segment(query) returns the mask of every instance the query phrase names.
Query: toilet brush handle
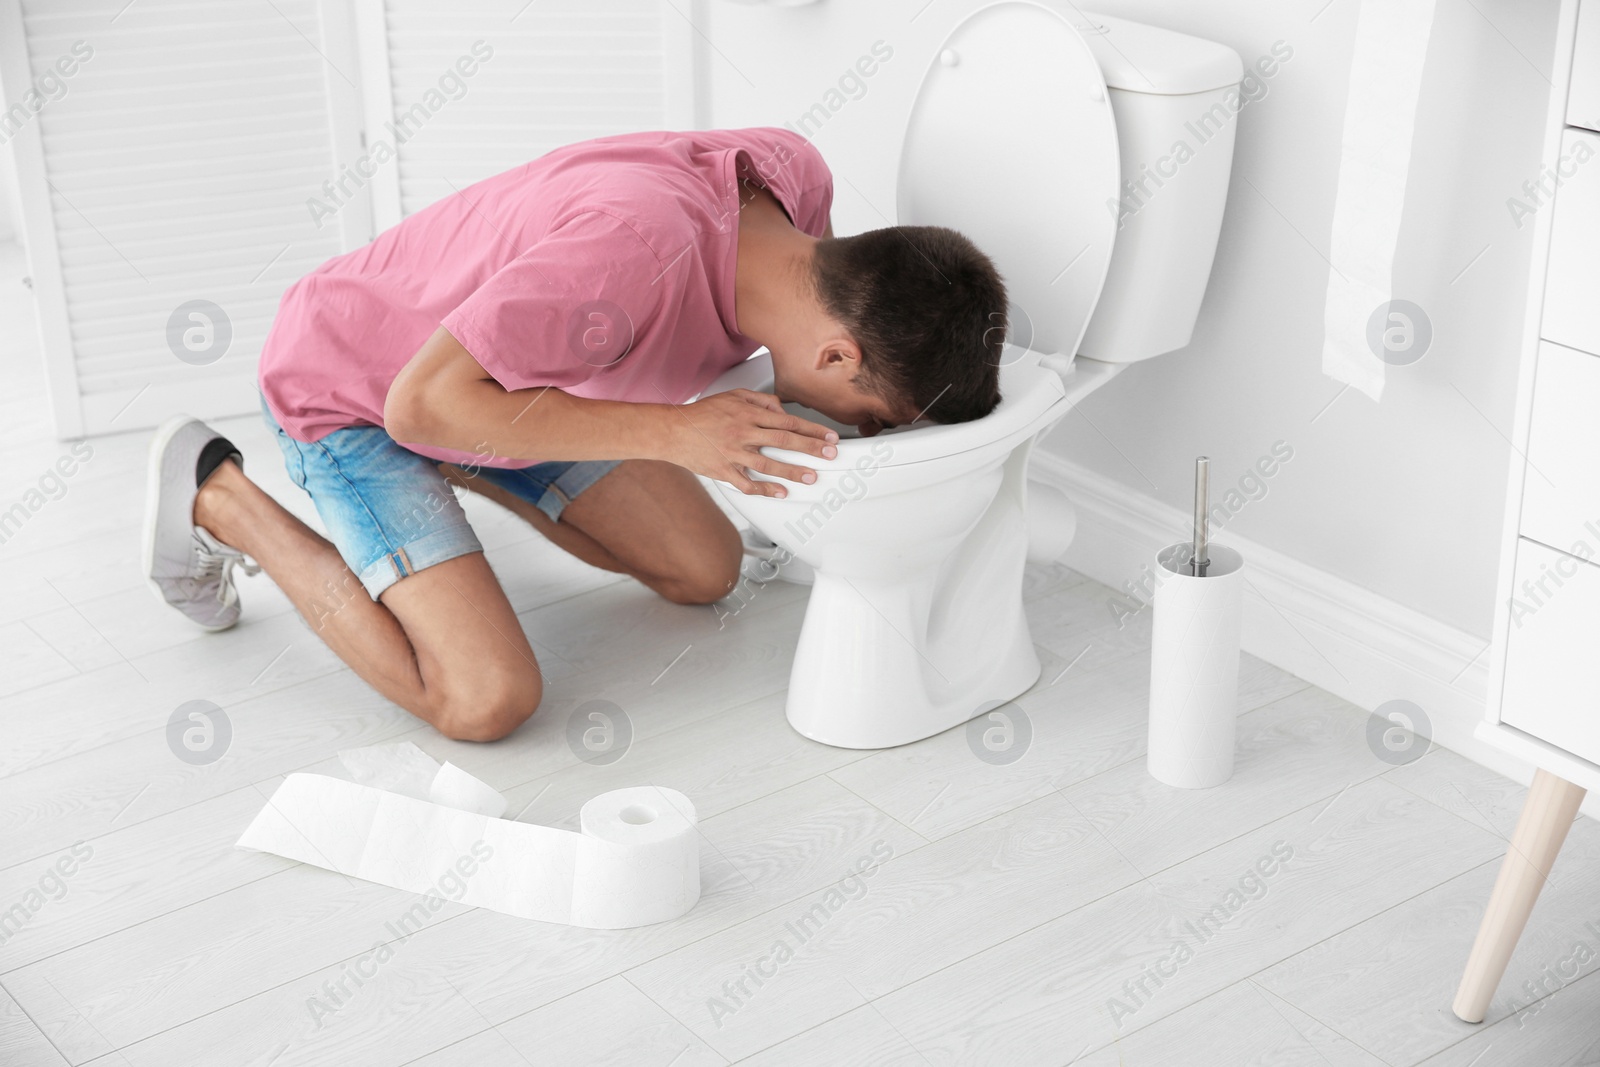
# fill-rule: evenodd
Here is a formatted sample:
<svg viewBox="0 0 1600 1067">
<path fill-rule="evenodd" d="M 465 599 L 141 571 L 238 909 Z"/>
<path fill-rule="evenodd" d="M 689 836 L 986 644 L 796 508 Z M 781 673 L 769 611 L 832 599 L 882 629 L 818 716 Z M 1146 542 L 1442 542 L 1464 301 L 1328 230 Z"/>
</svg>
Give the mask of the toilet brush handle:
<svg viewBox="0 0 1600 1067">
<path fill-rule="evenodd" d="M 1195 494 L 1193 520 L 1193 554 L 1191 570 L 1195 576 L 1205 576 L 1205 570 L 1209 562 L 1208 551 L 1208 485 L 1209 457 L 1202 456 L 1197 458 L 1195 472 Z"/>
</svg>

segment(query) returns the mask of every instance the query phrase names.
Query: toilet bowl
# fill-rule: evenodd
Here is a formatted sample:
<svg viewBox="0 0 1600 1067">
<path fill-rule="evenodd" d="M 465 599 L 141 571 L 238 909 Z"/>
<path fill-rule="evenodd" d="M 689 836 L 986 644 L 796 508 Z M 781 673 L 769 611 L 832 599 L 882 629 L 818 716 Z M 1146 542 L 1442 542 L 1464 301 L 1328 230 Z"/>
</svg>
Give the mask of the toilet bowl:
<svg viewBox="0 0 1600 1067">
<path fill-rule="evenodd" d="M 713 483 L 751 524 L 815 574 L 790 680 L 786 714 L 797 732 L 823 743 L 848 748 L 886 748 L 941 731 L 975 716 L 984 702 L 1006 700 L 1031 686 L 1041 670 L 1023 611 L 1021 587 L 1028 546 L 1026 465 L 1031 441 L 1065 414 L 1076 400 L 1123 368 L 1102 362 L 1067 380 L 1027 350 L 1008 347 L 1001 373 L 1002 402 L 992 414 L 974 422 L 889 431 L 867 438 L 795 403 L 784 405 L 789 412 L 833 427 L 842 434 L 832 461 L 776 448 L 765 453 L 818 471 L 814 484 L 785 482 L 786 497 L 745 496 L 725 483 Z M 770 358 L 762 354 L 744 365 L 739 387 L 771 391 Z"/>
<path fill-rule="evenodd" d="M 867 438 L 795 403 L 787 410 L 839 431 L 838 455 L 831 461 L 771 447 L 764 454 L 817 471 L 813 484 L 785 482 L 785 498 L 743 494 L 727 483 L 713 482 L 735 512 L 811 571 L 812 587 L 791 673 L 785 713 L 796 731 L 821 743 L 863 750 L 901 745 L 953 727 L 1028 690 L 1041 673 L 1023 605 L 1022 582 L 1030 544 L 1027 466 L 1033 443 L 1080 401 L 1132 363 L 1187 345 L 1211 268 L 1231 164 L 1232 126 L 1225 95 L 1243 76 L 1238 54 L 1212 42 L 1095 14 L 1075 22 L 1032 0 L 1003 0 L 970 14 L 936 49 L 908 118 L 899 163 L 897 216 L 901 224 L 937 224 L 962 231 L 993 259 L 1008 284 L 1010 327 L 999 370 L 1002 401 L 987 417 L 954 425 L 915 423 Z M 1138 197 L 1123 186 L 1124 174 L 1144 174 L 1152 146 L 1167 152 L 1185 123 L 1212 115 L 1207 148 L 1150 196 Z M 701 396 L 737 388 L 773 391 L 770 356 L 759 353 L 711 382 Z"/>
</svg>

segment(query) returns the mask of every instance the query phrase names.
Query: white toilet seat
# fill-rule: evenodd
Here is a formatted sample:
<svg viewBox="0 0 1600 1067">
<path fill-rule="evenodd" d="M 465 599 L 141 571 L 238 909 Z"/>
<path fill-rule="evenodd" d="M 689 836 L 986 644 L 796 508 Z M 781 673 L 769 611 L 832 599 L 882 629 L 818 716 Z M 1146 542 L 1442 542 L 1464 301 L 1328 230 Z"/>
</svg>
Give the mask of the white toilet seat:
<svg viewBox="0 0 1600 1067">
<path fill-rule="evenodd" d="M 778 448 L 762 448 L 763 453 L 782 462 L 804 465 L 821 472 L 853 469 L 868 454 L 875 469 L 942 461 L 976 451 L 1001 451 L 1015 446 L 1022 438 L 1035 432 L 1040 420 L 1054 407 L 1066 401 L 1060 377 L 1032 360 L 1020 360 L 1001 368 L 1002 400 L 995 410 L 982 419 L 956 424 L 940 424 L 930 421 L 886 431 L 869 438 L 841 435 L 836 459 L 831 460 Z M 785 407 L 802 418 L 817 419 L 816 413 L 792 404 Z M 790 487 L 801 492 L 812 487 L 802 485 Z"/>
<path fill-rule="evenodd" d="M 1035 430 L 1041 419 L 1052 422 L 1051 409 L 1063 405 L 1068 408 L 1123 370 L 1127 364 L 1113 364 L 1082 358 L 1066 363 L 1070 372 L 1065 379 L 1042 362 L 1039 353 L 1009 345 L 1005 348 L 1001 370 L 1002 400 L 995 410 L 982 419 L 957 424 L 919 423 L 882 432 L 871 438 L 856 437 L 852 428 L 842 427 L 837 456 L 833 461 L 784 449 L 763 448 L 763 454 L 787 463 L 805 466 L 820 472 L 857 470 L 869 454 L 873 468 L 884 468 L 936 462 L 980 450 L 1005 450 Z M 707 395 L 739 388 L 770 392 L 773 382 L 770 356 L 763 352 L 719 376 L 701 395 Z M 835 423 L 797 405 L 786 405 L 788 410 L 804 418 L 837 427 Z M 804 494 L 815 486 L 787 484 L 791 494 Z M 887 441 L 891 453 L 885 457 L 880 446 Z M 766 476 L 753 474 L 760 481 Z"/>
</svg>

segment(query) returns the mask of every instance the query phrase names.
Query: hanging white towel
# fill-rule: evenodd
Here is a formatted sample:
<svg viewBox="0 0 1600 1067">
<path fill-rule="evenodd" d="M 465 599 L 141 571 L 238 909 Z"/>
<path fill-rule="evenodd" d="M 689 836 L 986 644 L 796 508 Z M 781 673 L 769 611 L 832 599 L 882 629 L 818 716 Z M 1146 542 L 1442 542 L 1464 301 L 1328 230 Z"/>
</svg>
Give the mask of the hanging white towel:
<svg viewBox="0 0 1600 1067">
<path fill-rule="evenodd" d="M 1392 299 L 1392 267 L 1403 208 L 1422 73 L 1433 20 L 1434 0 L 1362 0 L 1354 44 L 1329 251 L 1331 265 L 1326 292 L 1322 373 L 1356 387 L 1376 401 L 1381 399 L 1387 363 L 1370 348 L 1368 325 L 1377 309 Z"/>
</svg>

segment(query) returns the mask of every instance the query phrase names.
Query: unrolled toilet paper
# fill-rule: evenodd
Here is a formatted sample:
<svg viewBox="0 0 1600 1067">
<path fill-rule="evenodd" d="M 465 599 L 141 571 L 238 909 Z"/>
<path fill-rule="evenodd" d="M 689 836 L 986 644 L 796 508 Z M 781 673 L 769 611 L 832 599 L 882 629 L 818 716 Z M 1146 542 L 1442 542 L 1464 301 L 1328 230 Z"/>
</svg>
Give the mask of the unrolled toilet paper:
<svg viewBox="0 0 1600 1067">
<path fill-rule="evenodd" d="M 1243 562 L 1237 550 L 1211 543 L 1206 576 L 1195 576 L 1186 571 L 1193 544 L 1186 542 L 1164 548 L 1157 556 L 1159 581 L 1153 599 L 1148 770 L 1157 780 L 1179 788 L 1206 788 L 1227 781 L 1233 770 L 1235 740 Z"/>
<path fill-rule="evenodd" d="M 410 892 L 439 894 L 441 885 L 465 887 L 449 899 L 515 916 L 590 928 L 628 928 L 669 920 L 685 914 L 700 898 L 697 816 L 691 801 L 677 790 L 655 786 L 632 787 L 600 794 L 582 805 L 577 832 L 503 819 L 505 797 L 453 764 L 439 765 L 414 745 L 403 743 L 340 753 L 354 781 L 308 773 L 289 774 L 237 843 L 238 848 L 263 851 Z"/>
<path fill-rule="evenodd" d="M 1392 270 L 1404 205 L 1423 67 L 1432 27 L 1435 0 L 1363 0 L 1358 11 L 1342 137 L 1338 185 L 1334 206 L 1328 257 L 1331 264 L 1325 298 L 1322 373 L 1358 388 L 1375 401 L 1381 399 L 1387 364 L 1370 347 L 1367 327 L 1372 316 L 1392 299 Z"/>
</svg>

